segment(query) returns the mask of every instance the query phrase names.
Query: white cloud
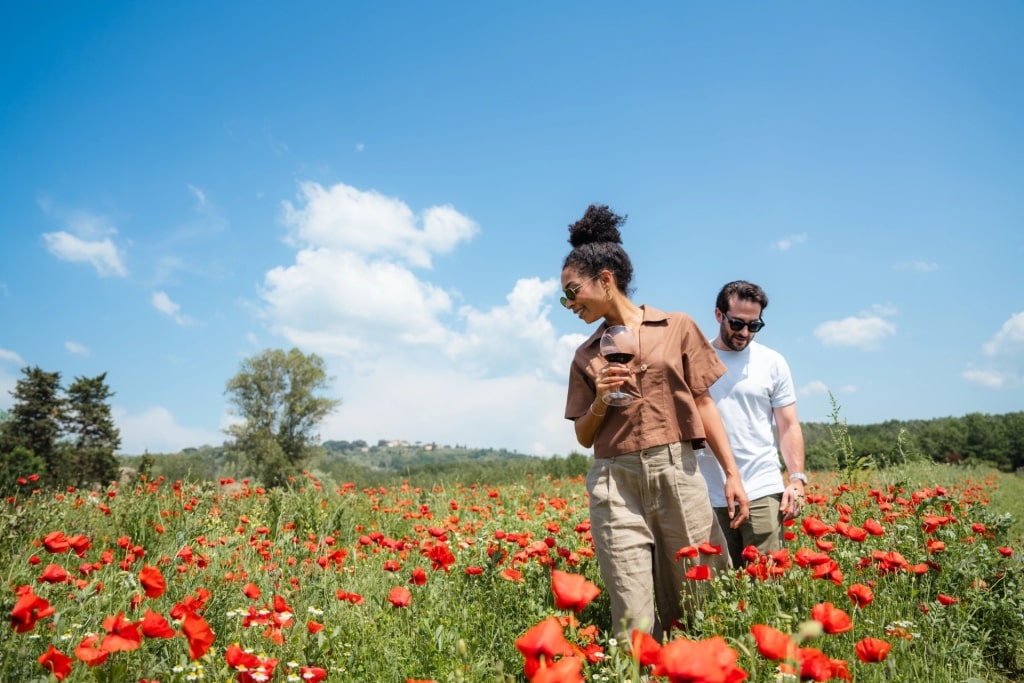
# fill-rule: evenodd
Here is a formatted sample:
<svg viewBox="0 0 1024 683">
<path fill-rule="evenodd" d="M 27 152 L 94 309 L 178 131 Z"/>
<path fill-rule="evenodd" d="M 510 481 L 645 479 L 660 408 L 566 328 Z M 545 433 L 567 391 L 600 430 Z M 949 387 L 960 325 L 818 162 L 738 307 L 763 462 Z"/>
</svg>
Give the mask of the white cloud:
<svg viewBox="0 0 1024 683">
<path fill-rule="evenodd" d="M 365 366 L 357 372 L 337 377 L 334 395 L 342 400 L 341 406 L 325 420 L 319 431 L 321 439 L 363 439 L 371 443 L 381 439 L 406 439 L 485 448 L 499 446 L 534 455 L 568 455 L 571 451 L 587 452 L 576 443 L 572 423 L 563 418 L 566 389 L 565 379 L 544 379 L 528 373 L 486 378 L 439 368 L 423 367 L 414 360 L 394 355 Z"/>
<path fill-rule="evenodd" d="M 190 317 L 180 314 L 180 305 L 171 300 L 165 292 L 159 291 L 153 294 L 151 298 L 152 305 L 160 312 L 170 317 L 179 325 L 190 325 L 195 323 Z"/>
<path fill-rule="evenodd" d="M 6 349 L 0 348 L 0 362 L 7 362 L 17 364 L 20 366 L 24 366 L 25 362 L 18 353 Z"/>
<path fill-rule="evenodd" d="M 960 374 L 961 376 L 970 383 L 982 386 L 991 389 L 1001 389 L 1012 383 L 1013 378 L 1003 373 L 994 370 L 980 369 L 969 369 Z"/>
<path fill-rule="evenodd" d="M 207 198 L 205 192 L 200 188 L 188 183 L 187 187 L 192 194 L 196 197 L 198 204 L 198 208 L 202 209 L 207 206 Z"/>
<path fill-rule="evenodd" d="M 823 382 L 819 380 L 814 380 L 809 382 L 797 390 L 797 394 L 801 396 L 811 396 L 828 394 L 829 390 L 828 386 Z"/>
<path fill-rule="evenodd" d="M 815 328 L 814 333 L 820 342 L 827 346 L 850 346 L 868 350 L 878 349 L 883 338 L 896 334 L 896 326 L 879 316 L 865 313 L 840 320 L 823 322 Z"/>
<path fill-rule="evenodd" d="M 72 354 L 88 357 L 91 353 L 90 349 L 83 345 L 73 341 L 65 341 L 65 349 Z"/>
<path fill-rule="evenodd" d="M 91 264 L 100 276 L 116 275 L 121 276 L 127 276 L 127 271 L 123 263 L 121 252 L 108 237 L 98 240 L 91 241 L 83 239 L 64 231 L 49 233 L 44 233 L 43 237 L 47 244 L 48 251 L 61 260 L 72 262 L 82 262 Z"/>
<path fill-rule="evenodd" d="M 299 246 L 320 247 L 354 253 L 364 257 L 385 255 L 390 259 L 399 259 L 412 266 L 427 268 L 431 267 L 431 254 L 449 253 L 460 242 L 470 240 L 479 229 L 475 223 L 449 206 L 437 206 L 426 209 L 417 218 L 402 200 L 384 196 L 374 191 L 362 191 L 340 183 L 328 188 L 308 181 L 299 187 L 304 207 L 297 209 L 289 202 L 284 202 L 284 221 L 292 230 L 292 239 Z"/>
<path fill-rule="evenodd" d="M 140 455 L 147 451 L 151 453 L 175 453 L 187 447 L 197 447 L 203 445 L 221 445 L 225 439 L 225 434 L 202 429 L 185 427 L 178 424 L 173 415 L 165 408 L 159 406 L 148 409 L 141 413 L 130 413 L 122 408 L 114 407 L 111 412 L 115 423 L 120 432 L 122 445 L 120 452 L 133 455 Z"/>
<path fill-rule="evenodd" d="M 303 184 L 304 206 L 285 205 L 286 221 L 297 250 L 294 263 L 268 270 L 263 283 L 261 316 L 270 331 L 303 350 L 324 356 L 337 387 L 333 395 L 344 403 L 324 421 L 321 438 L 404 439 L 487 447 L 497 444 L 522 452 L 549 455 L 579 450 L 571 423 L 563 419 L 566 380 L 570 359 L 582 335 L 559 336 L 548 318 L 558 281 L 525 278 L 510 284 L 510 291 L 501 305 L 481 310 L 468 303 L 455 307 L 462 294 L 445 290 L 421 276 L 418 270 L 429 267 L 432 256 L 449 251 L 476 234 L 478 226 L 451 207 L 433 207 L 415 215 L 402 201 L 342 185 L 325 188 Z"/>
<path fill-rule="evenodd" d="M 118 232 L 106 217 L 80 210 L 68 211 L 58 207 L 46 198 L 40 198 L 38 202 L 41 209 L 47 214 L 64 223 L 67 229 L 43 234 L 49 252 L 59 259 L 71 262 L 87 263 L 93 266 L 100 276 L 117 275 L 122 277 L 128 275 L 123 260 L 123 253 L 119 247 L 115 245 L 112 239 Z"/>
<path fill-rule="evenodd" d="M 886 304 L 875 304 L 871 306 L 871 312 L 877 316 L 888 317 L 893 317 L 898 313 L 898 309 L 891 302 Z"/>
<path fill-rule="evenodd" d="M 775 249 L 781 251 L 786 251 L 795 245 L 806 242 L 808 237 L 807 233 L 799 233 L 782 238 L 771 245 Z"/>
<path fill-rule="evenodd" d="M 1024 312 L 1019 312 L 1012 315 L 990 339 L 982 345 L 982 351 L 991 361 L 987 367 L 980 368 L 972 367 L 962 373 L 962 377 L 971 383 L 992 389 L 1000 389 L 1024 385 Z"/>
<path fill-rule="evenodd" d="M 1011 316 L 1002 326 L 992 339 L 983 345 L 983 350 L 986 355 L 992 357 L 1007 357 L 1011 356 L 1024 357 L 1024 312 L 1019 312 Z"/>
</svg>

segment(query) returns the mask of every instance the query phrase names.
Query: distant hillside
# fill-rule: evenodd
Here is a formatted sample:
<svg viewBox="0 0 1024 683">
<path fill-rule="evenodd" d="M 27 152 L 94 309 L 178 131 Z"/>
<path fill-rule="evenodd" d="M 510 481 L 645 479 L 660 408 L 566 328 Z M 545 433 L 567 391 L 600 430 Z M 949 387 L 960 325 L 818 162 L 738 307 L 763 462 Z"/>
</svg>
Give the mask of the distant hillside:
<svg viewBox="0 0 1024 683">
<path fill-rule="evenodd" d="M 435 443 L 413 443 L 401 441 L 382 442 L 375 446 L 368 446 L 365 442 L 327 441 L 322 444 L 326 461 L 338 461 L 358 464 L 372 470 L 382 470 L 399 471 L 422 468 L 445 463 L 457 462 L 466 463 L 483 463 L 501 461 L 530 460 L 536 457 L 501 448 L 471 449 L 459 446 L 439 445 Z"/>
<path fill-rule="evenodd" d="M 873 425 L 802 423 L 808 471 L 822 471 L 871 463 L 882 466 L 914 459 L 950 463 L 971 462 L 990 465 L 1008 472 L 1024 469 L 1024 412 L 1001 415 L 970 414 L 961 418 L 887 422 Z M 495 473 L 501 472 L 511 480 L 530 475 L 575 476 L 586 472 L 591 458 L 580 450 L 554 458 L 532 456 L 501 448 L 479 448 L 383 440 L 372 446 L 363 441 L 331 441 L 324 442 L 311 457 L 306 470 L 338 480 L 375 483 L 422 475 L 451 480 L 471 481 L 480 473 L 478 480 L 499 483 Z M 225 478 L 241 479 L 245 476 L 236 456 L 222 446 L 204 446 L 170 454 L 121 455 L 121 464 L 133 472 L 149 466 L 151 474 L 169 479 L 217 480 Z"/>
<path fill-rule="evenodd" d="M 359 442 L 342 442 L 328 441 L 316 450 L 305 469 L 317 478 L 327 478 L 335 482 L 354 482 L 361 487 L 393 484 L 406 479 L 470 483 L 485 481 L 493 485 L 520 482 L 531 476 L 573 477 L 585 474 L 590 465 L 590 457 L 576 452 L 566 457 L 538 457 L 501 449 L 473 449 L 455 446 L 393 442 L 372 446 Z M 119 456 L 128 477 L 143 470 L 151 478 L 162 476 L 169 480 L 215 481 L 245 479 L 245 473 L 236 455 L 223 447 L 204 446 L 170 454 L 145 454 L 141 456 Z"/>
</svg>

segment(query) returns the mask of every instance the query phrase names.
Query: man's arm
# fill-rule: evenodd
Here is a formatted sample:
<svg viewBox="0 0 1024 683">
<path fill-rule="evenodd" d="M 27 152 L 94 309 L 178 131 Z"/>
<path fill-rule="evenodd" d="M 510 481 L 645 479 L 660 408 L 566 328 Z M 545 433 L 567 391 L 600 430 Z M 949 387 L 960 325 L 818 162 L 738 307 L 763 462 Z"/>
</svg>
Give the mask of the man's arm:
<svg viewBox="0 0 1024 683">
<path fill-rule="evenodd" d="M 734 459 L 725 428 L 716 405 L 707 391 L 694 397 L 697 408 L 701 418 L 706 438 L 725 475 L 725 498 L 731 520 L 729 525 L 735 529 L 749 517 L 749 501 L 745 492 L 740 473 Z"/>
<path fill-rule="evenodd" d="M 805 459 L 804 442 L 795 403 L 773 410 L 773 416 L 778 430 L 779 440 L 779 446 L 788 474 L 804 473 Z M 798 479 L 792 479 L 787 483 L 781 504 L 787 518 L 795 517 L 799 513 L 805 494 L 804 483 Z"/>
</svg>

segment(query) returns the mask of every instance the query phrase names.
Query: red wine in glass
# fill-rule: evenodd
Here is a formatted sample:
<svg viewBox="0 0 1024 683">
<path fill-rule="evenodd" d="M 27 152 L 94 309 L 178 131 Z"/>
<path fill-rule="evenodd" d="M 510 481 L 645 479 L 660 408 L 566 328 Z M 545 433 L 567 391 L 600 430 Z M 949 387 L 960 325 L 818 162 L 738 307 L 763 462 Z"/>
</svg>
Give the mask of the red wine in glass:
<svg viewBox="0 0 1024 683">
<path fill-rule="evenodd" d="M 600 343 L 600 351 L 602 356 L 611 363 L 616 363 L 626 365 L 635 357 L 638 349 L 637 339 L 631 330 L 626 326 L 618 325 L 608 327 L 603 334 Z M 622 390 L 621 386 L 603 397 L 604 402 L 610 406 L 626 406 L 633 402 L 633 397 Z"/>
</svg>

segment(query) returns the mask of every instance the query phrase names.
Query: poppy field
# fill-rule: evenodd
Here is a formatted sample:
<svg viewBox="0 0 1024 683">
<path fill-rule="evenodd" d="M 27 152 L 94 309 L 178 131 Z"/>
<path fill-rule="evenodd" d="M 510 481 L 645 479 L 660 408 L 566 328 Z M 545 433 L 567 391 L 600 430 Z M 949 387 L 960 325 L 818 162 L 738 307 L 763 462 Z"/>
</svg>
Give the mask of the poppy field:
<svg viewBox="0 0 1024 683">
<path fill-rule="evenodd" d="M 46 491 L 27 473 L 18 494 L 0 502 L 0 564 L 4 578 L 0 603 L 8 619 L 0 639 L 0 681 L 186 682 L 343 681 L 411 683 L 481 681 L 703 681 L 1010 681 L 1024 674 L 1024 554 L 1014 516 L 992 503 L 1013 474 L 929 466 L 848 477 L 812 474 L 804 516 L 786 528 L 786 549 L 768 556 L 747 552 L 748 565 L 712 577 L 693 561 L 702 553 L 722 552 L 713 546 L 678 548 L 678 561 L 693 564 L 690 580 L 704 582 L 707 596 L 685 629 L 662 644 L 635 632 L 629 642 L 615 642 L 590 536 L 583 479 L 529 478 L 515 485 L 405 483 L 394 487 L 365 488 L 303 476 L 284 488 L 265 490 L 249 482 L 187 483 L 157 479 L 95 491 Z"/>
</svg>

